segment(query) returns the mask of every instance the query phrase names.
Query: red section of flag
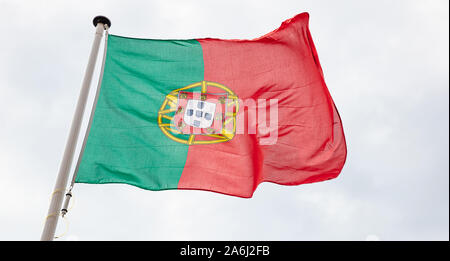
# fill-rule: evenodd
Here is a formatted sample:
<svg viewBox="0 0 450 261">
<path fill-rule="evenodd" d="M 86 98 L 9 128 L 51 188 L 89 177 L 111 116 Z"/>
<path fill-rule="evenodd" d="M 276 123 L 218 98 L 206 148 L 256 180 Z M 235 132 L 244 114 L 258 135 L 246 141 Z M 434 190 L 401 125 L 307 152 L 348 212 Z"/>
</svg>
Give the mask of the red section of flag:
<svg viewBox="0 0 450 261">
<path fill-rule="evenodd" d="M 230 141 L 216 144 L 189 146 L 187 161 L 178 186 L 181 189 L 202 189 L 242 197 L 251 197 L 260 182 L 272 182 L 284 185 L 296 185 L 321 181 L 337 177 L 343 167 L 346 157 L 346 145 L 341 121 L 323 78 L 322 69 L 308 28 L 309 14 L 303 13 L 286 21 L 276 30 L 262 37 L 252 40 L 235 40 L 203 39 L 199 40 L 203 48 L 205 80 L 223 84 L 233 90 L 240 99 L 278 99 L 278 139 L 274 145 L 261 145 L 259 141 L 266 136 L 257 128 L 256 134 L 238 134 Z M 248 107 L 239 108 L 246 114 Z"/>
</svg>

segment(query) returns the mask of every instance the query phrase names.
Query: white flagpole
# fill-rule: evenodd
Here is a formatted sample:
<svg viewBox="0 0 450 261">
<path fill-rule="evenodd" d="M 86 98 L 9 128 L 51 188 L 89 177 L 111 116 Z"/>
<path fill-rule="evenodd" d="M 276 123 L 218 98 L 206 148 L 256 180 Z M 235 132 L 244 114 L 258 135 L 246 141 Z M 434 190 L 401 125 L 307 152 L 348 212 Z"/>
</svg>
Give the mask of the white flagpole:
<svg viewBox="0 0 450 261">
<path fill-rule="evenodd" d="M 63 156 L 62 162 L 61 162 L 52 197 L 41 238 L 42 241 L 50 241 L 54 239 L 55 232 L 65 191 L 67 184 L 75 150 L 80 130 L 82 120 L 85 108 L 93 74 L 101 40 L 102 37 L 105 30 L 105 24 L 109 27 L 111 26 L 110 20 L 103 16 L 98 16 L 94 18 L 93 22 L 96 29 L 95 36 L 84 77 L 75 112 Z"/>
</svg>

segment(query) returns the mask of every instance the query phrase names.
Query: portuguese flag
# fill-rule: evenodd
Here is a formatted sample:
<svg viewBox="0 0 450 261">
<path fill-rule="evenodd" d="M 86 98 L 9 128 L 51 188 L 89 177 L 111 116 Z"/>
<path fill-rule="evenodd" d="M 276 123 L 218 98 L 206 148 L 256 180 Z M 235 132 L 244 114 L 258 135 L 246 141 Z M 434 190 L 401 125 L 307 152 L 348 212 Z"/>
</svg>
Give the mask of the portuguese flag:
<svg viewBox="0 0 450 261">
<path fill-rule="evenodd" d="M 259 184 L 263 182 L 271 182 L 283 185 L 296 185 L 327 180 L 338 176 L 346 160 L 346 146 L 341 120 L 325 83 L 323 74 L 308 26 L 309 14 L 302 13 L 286 21 L 277 29 L 257 39 L 245 40 L 198 39 L 194 40 L 155 40 L 130 38 L 112 35 L 108 36 L 106 57 L 100 87 L 76 170 L 76 182 L 96 184 L 111 183 L 124 183 L 150 190 L 185 189 L 204 190 L 242 197 L 251 197 Z M 274 120 L 275 125 L 268 124 Z"/>
</svg>

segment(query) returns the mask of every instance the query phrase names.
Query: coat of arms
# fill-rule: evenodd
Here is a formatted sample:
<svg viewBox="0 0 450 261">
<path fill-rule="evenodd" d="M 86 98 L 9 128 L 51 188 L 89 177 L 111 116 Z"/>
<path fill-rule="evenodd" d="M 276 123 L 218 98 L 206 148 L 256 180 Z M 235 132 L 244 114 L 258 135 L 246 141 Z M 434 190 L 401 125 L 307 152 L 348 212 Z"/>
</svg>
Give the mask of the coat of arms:
<svg viewBox="0 0 450 261">
<path fill-rule="evenodd" d="M 202 81 L 174 90 L 167 95 L 158 113 L 158 124 L 163 133 L 174 141 L 190 145 L 201 144 L 207 144 L 225 142 L 230 140 L 234 137 L 236 128 L 236 114 L 239 108 L 237 95 L 227 87 L 221 84 L 207 81 Z"/>
</svg>

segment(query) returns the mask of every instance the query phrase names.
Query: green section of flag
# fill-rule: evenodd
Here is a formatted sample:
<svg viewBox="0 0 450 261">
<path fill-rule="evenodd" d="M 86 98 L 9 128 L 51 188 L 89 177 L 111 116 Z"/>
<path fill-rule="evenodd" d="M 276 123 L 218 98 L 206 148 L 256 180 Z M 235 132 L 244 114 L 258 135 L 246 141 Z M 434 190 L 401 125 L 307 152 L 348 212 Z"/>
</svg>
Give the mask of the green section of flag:
<svg viewBox="0 0 450 261">
<path fill-rule="evenodd" d="M 203 56 L 201 46 L 196 40 L 155 40 L 133 39 L 109 35 L 104 73 L 98 100 L 90 131 L 75 182 L 82 183 L 125 183 L 152 190 L 176 189 L 186 161 L 188 146 L 171 140 L 164 135 L 159 128 L 157 122 L 158 111 L 168 93 L 173 90 L 203 80 Z"/>
</svg>

